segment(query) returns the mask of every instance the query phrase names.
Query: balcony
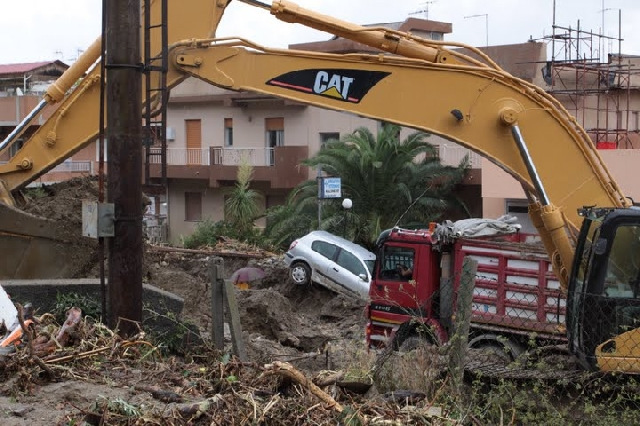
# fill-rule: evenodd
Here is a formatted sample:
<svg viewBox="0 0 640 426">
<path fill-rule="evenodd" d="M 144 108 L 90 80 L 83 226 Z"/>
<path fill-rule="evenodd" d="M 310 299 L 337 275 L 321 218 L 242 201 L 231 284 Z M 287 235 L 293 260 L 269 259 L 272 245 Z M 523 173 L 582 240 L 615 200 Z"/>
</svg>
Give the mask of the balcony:
<svg viewBox="0 0 640 426">
<path fill-rule="evenodd" d="M 254 167 L 253 181 L 271 188 L 291 189 L 303 181 L 308 179 L 308 169 L 299 164 L 308 157 L 308 146 L 287 146 L 271 148 L 231 148 L 215 146 L 201 149 L 167 148 L 167 176 L 171 179 L 208 179 L 210 187 L 220 187 L 226 182 L 236 181 L 237 171 L 240 164 L 246 163 Z M 151 177 L 160 177 L 160 156 L 151 156 Z M 160 153 L 160 148 L 152 148 L 152 153 Z"/>
</svg>

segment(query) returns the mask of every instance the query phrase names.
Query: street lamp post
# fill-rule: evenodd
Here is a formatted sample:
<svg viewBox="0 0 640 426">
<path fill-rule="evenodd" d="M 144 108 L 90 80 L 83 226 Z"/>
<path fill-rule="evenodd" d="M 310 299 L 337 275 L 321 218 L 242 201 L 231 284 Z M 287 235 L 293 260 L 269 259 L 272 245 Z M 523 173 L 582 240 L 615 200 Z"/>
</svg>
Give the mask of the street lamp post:
<svg viewBox="0 0 640 426">
<path fill-rule="evenodd" d="M 342 206 L 344 210 L 344 215 L 343 234 L 346 239 L 347 236 L 347 226 L 348 212 L 352 207 L 352 200 L 349 198 L 344 198 L 342 202 Z"/>
</svg>

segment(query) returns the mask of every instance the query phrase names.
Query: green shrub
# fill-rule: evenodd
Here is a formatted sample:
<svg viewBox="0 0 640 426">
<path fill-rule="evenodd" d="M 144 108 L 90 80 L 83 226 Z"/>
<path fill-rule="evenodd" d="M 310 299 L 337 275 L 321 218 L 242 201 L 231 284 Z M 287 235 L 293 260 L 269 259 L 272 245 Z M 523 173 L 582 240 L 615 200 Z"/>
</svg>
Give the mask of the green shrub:
<svg viewBox="0 0 640 426">
<path fill-rule="evenodd" d="M 192 234 L 182 238 L 182 243 L 184 248 L 195 249 L 203 247 L 214 247 L 218 241 L 224 238 L 229 238 L 255 245 L 268 249 L 272 248 L 259 229 L 252 228 L 243 230 L 233 226 L 229 221 L 220 221 L 214 222 L 210 219 L 206 219 L 198 224 L 196 228 Z"/>
<path fill-rule="evenodd" d="M 58 293 L 56 295 L 56 302 L 54 310 L 51 313 L 55 316 L 56 320 L 59 324 L 63 324 L 67 317 L 67 312 L 70 308 L 75 307 L 81 309 L 83 317 L 92 319 L 95 321 L 100 321 L 102 314 L 102 307 L 98 300 L 87 296 L 76 293 Z"/>
</svg>

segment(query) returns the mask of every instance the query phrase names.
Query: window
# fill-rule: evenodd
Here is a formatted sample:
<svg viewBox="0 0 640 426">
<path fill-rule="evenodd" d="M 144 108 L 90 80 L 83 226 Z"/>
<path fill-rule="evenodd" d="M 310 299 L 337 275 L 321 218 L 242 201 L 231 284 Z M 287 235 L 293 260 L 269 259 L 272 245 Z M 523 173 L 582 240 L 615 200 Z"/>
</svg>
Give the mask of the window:
<svg viewBox="0 0 640 426">
<path fill-rule="evenodd" d="M 355 255 L 348 251 L 342 249 L 339 253 L 336 261 L 338 265 L 346 269 L 352 273 L 356 276 L 364 275 L 367 276 L 365 268 Z"/>
<path fill-rule="evenodd" d="M 332 260 L 334 259 L 337 248 L 335 245 L 328 243 L 324 241 L 314 241 L 312 244 L 312 250 L 320 254 L 328 259 Z"/>
<path fill-rule="evenodd" d="M 9 150 L 9 154 L 12 159 L 23 146 L 24 145 L 24 141 L 22 138 L 18 138 L 14 143 L 10 145 Z"/>
<path fill-rule="evenodd" d="M 279 117 L 277 118 L 265 118 L 266 143 L 267 148 L 273 148 L 277 146 L 284 146 L 284 118 Z"/>
<path fill-rule="evenodd" d="M 265 118 L 265 139 L 266 137 L 265 145 L 267 149 L 267 165 L 275 165 L 275 155 L 273 148 L 277 147 L 284 146 L 284 118 L 280 117 L 276 118 Z"/>
<path fill-rule="evenodd" d="M 605 294 L 610 297 L 617 298 L 636 298 L 640 296 L 638 289 L 640 282 L 640 226 L 624 225 L 617 228 L 613 241 L 609 255 L 605 283 Z"/>
<path fill-rule="evenodd" d="M 393 281 L 408 279 L 408 277 L 403 277 L 400 273 L 404 268 L 412 270 L 414 269 L 414 261 L 415 251 L 411 248 L 403 246 L 386 245 L 382 253 L 379 272 L 379 278 L 383 280 L 395 280 Z"/>
<path fill-rule="evenodd" d="M 187 119 L 185 121 L 187 153 L 187 165 L 203 164 L 202 159 L 202 136 L 201 119 Z"/>
<path fill-rule="evenodd" d="M 198 192 L 185 192 L 185 221 L 202 221 L 202 193 Z"/>
<path fill-rule="evenodd" d="M 320 135 L 320 149 L 324 148 L 325 144 L 330 141 L 335 140 L 339 140 L 340 138 L 340 133 L 336 132 L 321 132 Z"/>
<path fill-rule="evenodd" d="M 225 147 L 229 147 L 233 146 L 233 122 L 232 118 L 225 118 L 224 121 L 224 145 Z"/>
<path fill-rule="evenodd" d="M 528 211 L 528 200 L 521 200 L 509 199 L 505 201 L 505 212 L 510 215 L 517 217 L 517 222 L 521 225 L 520 232 L 527 233 L 535 234 L 539 233 L 531 221 Z"/>
<path fill-rule="evenodd" d="M 623 111 L 618 110 L 617 112 L 616 110 L 616 128 L 619 129 L 623 128 Z"/>
</svg>

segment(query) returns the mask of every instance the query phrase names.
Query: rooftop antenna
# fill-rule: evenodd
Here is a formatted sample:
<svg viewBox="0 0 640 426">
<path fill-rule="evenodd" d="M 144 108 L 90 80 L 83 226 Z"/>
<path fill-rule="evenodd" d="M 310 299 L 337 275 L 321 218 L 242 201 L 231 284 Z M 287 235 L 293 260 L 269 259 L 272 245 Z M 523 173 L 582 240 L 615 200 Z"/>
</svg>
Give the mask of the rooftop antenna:
<svg viewBox="0 0 640 426">
<path fill-rule="evenodd" d="M 422 4 L 424 8 L 420 10 L 410 13 L 410 15 L 417 15 L 423 13 L 425 14 L 425 19 L 428 20 L 429 18 L 429 5 L 434 3 L 438 1 L 436 0 L 430 0 L 422 2 Z"/>
<path fill-rule="evenodd" d="M 464 19 L 483 17 L 485 18 L 485 46 L 489 47 L 489 29 L 488 18 L 488 14 L 484 13 L 486 14 L 476 14 L 472 15 L 464 16 Z"/>
</svg>

